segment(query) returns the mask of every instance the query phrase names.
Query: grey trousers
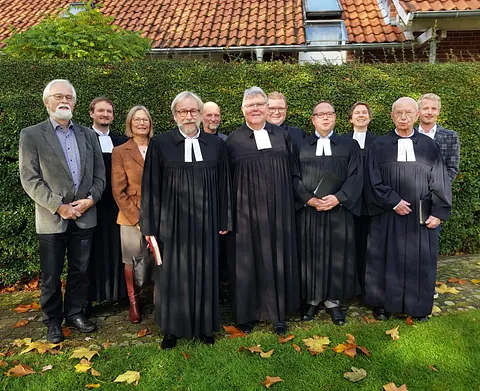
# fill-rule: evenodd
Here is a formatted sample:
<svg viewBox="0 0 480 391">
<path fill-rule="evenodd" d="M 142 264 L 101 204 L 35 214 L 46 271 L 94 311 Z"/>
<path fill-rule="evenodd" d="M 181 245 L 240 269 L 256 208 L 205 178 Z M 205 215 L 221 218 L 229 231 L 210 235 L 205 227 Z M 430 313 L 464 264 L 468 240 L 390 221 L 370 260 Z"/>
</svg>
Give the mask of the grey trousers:
<svg viewBox="0 0 480 391">
<path fill-rule="evenodd" d="M 124 264 L 133 264 L 132 258 L 140 258 L 144 257 L 147 253 L 146 247 L 146 243 L 145 239 L 140 231 L 135 226 L 131 226 L 121 225 L 120 228 L 121 248 L 122 252 L 122 260 Z"/>
</svg>

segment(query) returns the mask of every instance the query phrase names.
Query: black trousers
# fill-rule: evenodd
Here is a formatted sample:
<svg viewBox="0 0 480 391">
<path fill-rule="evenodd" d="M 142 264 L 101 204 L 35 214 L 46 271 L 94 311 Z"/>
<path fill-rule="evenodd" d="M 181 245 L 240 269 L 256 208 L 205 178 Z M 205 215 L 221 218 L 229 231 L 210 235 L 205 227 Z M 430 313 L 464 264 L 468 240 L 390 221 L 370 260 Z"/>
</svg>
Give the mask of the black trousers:
<svg viewBox="0 0 480 391">
<path fill-rule="evenodd" d="M 67 229 L 64 233 L 48 234 L 38 234 L 40 249 L 41 289 L 40 302 L 43 313 L 43 321 L 46 325 L 53 324 L 61 324 L 64 319 L 74 319 L 80 316 L 88 295 L 88 275 L 87 271 L 92 245 L 94 228 L 80 229 L 71 219 Z M 65 258 L 67 252 L 68 268 L 64 305 L 62 305 L 61 275 Z"/>
</svg>

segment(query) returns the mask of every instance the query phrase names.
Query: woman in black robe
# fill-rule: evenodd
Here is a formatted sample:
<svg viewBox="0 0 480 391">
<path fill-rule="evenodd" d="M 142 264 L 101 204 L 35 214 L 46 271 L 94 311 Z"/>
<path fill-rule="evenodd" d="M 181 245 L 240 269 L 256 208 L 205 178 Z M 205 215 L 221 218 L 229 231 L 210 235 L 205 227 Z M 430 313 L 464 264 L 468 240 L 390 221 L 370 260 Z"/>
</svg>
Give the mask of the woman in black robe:
<svg viewBox="0 0 480 391">
<path fill-rule="evenodd" d="M 351 108 L 349 116 L 349 120 L 352 125 L 353 130 L 344 136 L 357 140 L 360 147 L 360 154 L 362 162 L 362 166 L 364 171 L 364 182 L 369 177 L 366 175 L 367 169 L 367 161 L 368 151 L 371 145 L 377 136 L 368 131 L 368 126 L 372 118 L 372 114 L 370 106 L 364 102 L 357 102 Z M 361 204 L 361 211 L 360 216 L 354 216 L 355 224 L 356 252 L 360 283 L 362 294 L 364 293 L 365 263 L 365 257 L 367 245 L 367 239 L 370 220 L 364 194 L 362 191 Z"/>
</svg>

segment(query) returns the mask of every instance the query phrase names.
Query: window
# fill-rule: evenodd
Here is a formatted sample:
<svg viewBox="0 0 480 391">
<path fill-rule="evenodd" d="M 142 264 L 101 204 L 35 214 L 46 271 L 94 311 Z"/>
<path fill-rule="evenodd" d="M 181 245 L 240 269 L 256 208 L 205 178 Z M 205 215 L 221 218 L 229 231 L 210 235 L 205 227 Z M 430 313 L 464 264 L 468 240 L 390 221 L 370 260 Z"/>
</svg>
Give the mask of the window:
<svg viewBox="0 0 480 391">
<path fill-rule="evenodd" d="M 345 26 L 343 21 L 333 21 L 331 22 L 323 23 L 319 22 L 315 23 L 309 23 L 305 26 L 307 43 L 309 44 L 328 45 L 338 45 L 344 43 L 347 39 L 347 34 Z"/>
<path fill-rule="evenodd" d="M 88 6 L 86 3 L 80 2 L 72 2 L 69 7 L 67 11 L 74 15 L 78 14 L 79 12 L 86 11 Z M 68 17 L 68 13 L 66 13 L 61 16 L 65 17 Z M 92 6 L 93 8 L 93 4 L 92 2 Z"/>
<path fill-rule="evenodd" d="M 343 10 L 338 0 L 304 0 L 305 10 L 306 15 L 307 19 L 337 19 L 341 18 Z"/>
</svg>

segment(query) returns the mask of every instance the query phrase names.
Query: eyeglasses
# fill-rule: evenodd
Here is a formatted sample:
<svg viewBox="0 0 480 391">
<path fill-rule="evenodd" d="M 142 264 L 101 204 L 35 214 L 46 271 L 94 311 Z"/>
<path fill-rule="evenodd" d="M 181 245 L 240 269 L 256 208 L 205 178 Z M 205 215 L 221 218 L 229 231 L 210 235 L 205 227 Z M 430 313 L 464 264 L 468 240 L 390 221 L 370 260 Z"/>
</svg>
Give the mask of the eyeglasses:
<svg viewBox="0 0 480 391">
<path fill-rule="evenodd" d="M 262 109 L 266 106 L 267 103 L 265 102 L 261 103 L 256 103 L 245 105 L 243 107 L 248 110 L 251 110 L 255 108 Z"/>
<path fill-rule="evenodd" d="M 311 116 L 315 116 L 319 118 L 322 118 L 326 116 L 328 118 L 332 118 L 335 114 L 335 112 L 333 111 L 329 112 L 321 112 L 315 113 Z"/>
<path fill-rule="evenodd" d="M 56 101 L 61 101 L 65 98 L 68 101 L 73 101 L 73 95 L 66 95 L 59 93 L 55 93 L 57 94 L 53 94 L 49 95 L 49 97 L 53 97 Z"/>
<path fill-rule="evenodd" d="M 397 111 L 392 114 L 397 118 L 400 118 L 404 116 L 408 118 L 412 118 L 418 113 L 414 111 Z"/>
<path fill-rule="evenodd" d="M 201 112 L 197 109 L 193 109 L 189 110 L 176 110 L 177 114 L 184 118 L 185 117 L 190 113 L 191 116 L 194 117 L 199 116 L 197 115 Z"/>
<path fill-rule="evenodd" d="M 136 124 L 138 124 L 142 122 L 143 123 L 149 123 L 150 121 L 150 119 L 148 118 L 133 118 L 132 121 L 133 122 Z"/>
<path fill-rule="evenodd" d="M 279 114 L 283 114 L 285 113 L 287 109 L 282 107 L 283 108 L 269 107 L 268 111 L 273 114 L 274 113 L 276 112 L 274 111 L 278 111 Z"/>
</svg>

